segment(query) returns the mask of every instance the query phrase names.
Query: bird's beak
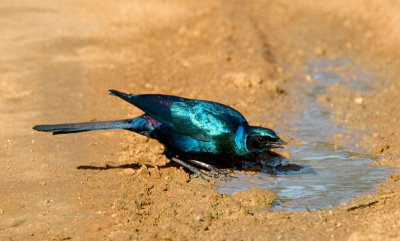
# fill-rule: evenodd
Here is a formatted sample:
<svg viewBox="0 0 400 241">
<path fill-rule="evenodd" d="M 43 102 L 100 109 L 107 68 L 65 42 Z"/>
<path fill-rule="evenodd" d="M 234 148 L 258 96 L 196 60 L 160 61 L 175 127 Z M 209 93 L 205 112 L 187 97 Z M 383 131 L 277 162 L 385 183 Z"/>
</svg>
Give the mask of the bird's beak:
<svg viewBox="0 0 400 241">
<path fill-rule="evenodd" d="M 272 144 L 272 148 L 282 148 L 287 149 L 288 147 L 287 143 L 284 141 L 280 139 L 279 140 Z"/>
</svg>

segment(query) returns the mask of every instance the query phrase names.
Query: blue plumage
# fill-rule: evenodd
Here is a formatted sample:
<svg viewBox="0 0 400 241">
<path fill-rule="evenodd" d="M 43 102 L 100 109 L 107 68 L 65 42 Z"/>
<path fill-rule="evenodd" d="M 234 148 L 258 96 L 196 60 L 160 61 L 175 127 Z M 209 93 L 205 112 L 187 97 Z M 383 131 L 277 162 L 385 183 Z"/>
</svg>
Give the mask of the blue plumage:
<svg viewBox="0 0 400 241">
<path fill-rule="evenodd" d="M 195 154 L 217 155 L 224 154 L 235 156 L 249 156 L 264 152 L 270 149 L 283 147 L 286 143 L 281 140 L 272 129 L 250 126 L 242 114 L 230 107 L 219 103 L 202 100 L 189 99 L 175 96 L 150 94 L 138 95 L 127 94 L 114 90 L 110 90 L 110 94 L 117 96 L 140 108 L 145 114 L 132 119 L 112 121 L 68 124 L 46 125 L 40 125 L 34 126 L 34 130 L 52 132 L 56 134 L 63 134 L 93 130 L 110 129 L 126 129 L 159 140 L 166 148 L 166 155 L 173 160 L 185 166 L 201 177 L 214 177 L 214 175 L 202 173 L 198 168 L 179 159 L 177 157 Z M 196 161 L 194 164 L 225 175 L 227 174 L 208 164 Z"/>
</svg>

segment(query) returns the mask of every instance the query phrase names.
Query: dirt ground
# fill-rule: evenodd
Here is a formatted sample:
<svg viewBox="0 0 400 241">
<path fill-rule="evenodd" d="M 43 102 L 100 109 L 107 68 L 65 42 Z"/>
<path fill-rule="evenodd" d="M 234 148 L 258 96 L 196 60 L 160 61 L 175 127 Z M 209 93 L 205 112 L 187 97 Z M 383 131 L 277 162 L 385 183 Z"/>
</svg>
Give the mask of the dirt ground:
<svg viewBox="0 0 400 241">
<path fill-rule="evenodd" d="M 400 122 L 400 83 L 399 79 L 400 3 L 396 1 L 307 1 L 295 2 L 287 0 L 226 1 L 162 0 L 139 1 L 127 0 L 104 1 L 1 0 L 0 5 L 0 127 L 0 240 L 269 240 L 400 240 L 400 234 Z M 360 130 L 369 130 L 358 137 L 358 147 L 381 157 L 373 164 L 395 166 L 394 171 L 385 184 L 380 185 L 376 193 L 354 199 L 347 206 L 316 212 L 271 212 L 266 208 L 274 198 L 274 194 L 259 190 L 252 190 L 232 196 L 218 193 L 212 184 L 190 178 L 185 170 L 169 162 L 163 155 L 163 147 L 155 141 L 123 130 L 103 131 L 56 136 L 33 131 L 32 126 L 36 124 L 120 119 L 140 115 L 140 110 L 106 93 L 111 88 L 132 93 L 162 93 L 217 101 L 234 107 L 243 113 L 251 123 L 285 130 L 282 138 L 292 144 L 297 141 L 294 131 L 281 126 L 285 117 L 296 110 L 297 101 L 293 96 L 307 85 L 306 76 L 300 82 L 288 69 L 304 70 L 308 60 L 320 56 L 332 58 L 344 56 L 371 67 L 379 78 L 374 89 L 368 93 L 360 93 L 340 85 L 333 86 L 321 101 L 334 113 L 335 121 L 344 124 L 352 135 Z M 348 142 L 345 136 L 337 141 Z"/>
</svg>

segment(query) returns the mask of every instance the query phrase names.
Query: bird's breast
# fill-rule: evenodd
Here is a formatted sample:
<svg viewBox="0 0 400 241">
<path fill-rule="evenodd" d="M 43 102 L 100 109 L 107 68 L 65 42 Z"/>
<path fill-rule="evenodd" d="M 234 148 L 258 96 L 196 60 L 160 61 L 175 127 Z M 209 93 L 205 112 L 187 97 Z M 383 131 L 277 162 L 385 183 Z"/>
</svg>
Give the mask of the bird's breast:
<svg viewBox="0 0 400 241">
<path fill-rule="evenodd" d="M 235 136 L 235 153 L 233 154 L 237 155 L 242 156 L 250 154 L 249 149 L 248 151 L 246 141 L 247 135 L 246 137 L 247 126 L 243 125 L 240 125 L 237 130 Z"/>
</svg>

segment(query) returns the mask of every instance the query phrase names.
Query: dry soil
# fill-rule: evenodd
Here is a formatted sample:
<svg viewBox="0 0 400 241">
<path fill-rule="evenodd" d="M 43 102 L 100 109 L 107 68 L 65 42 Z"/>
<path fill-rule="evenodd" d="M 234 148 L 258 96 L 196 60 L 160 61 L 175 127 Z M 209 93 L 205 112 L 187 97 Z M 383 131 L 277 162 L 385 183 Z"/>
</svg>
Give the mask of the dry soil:
<svg viewBox="0 0 400 241">
<path fill-rule="evenodd" d="M 104 1 L 1 0 L 0 5 L 0 173 L 0 240 L 266 240 L 400 240 L 400 143 L 399 47 L 400 37 L 400 5 L 399 1 L 357 0 L 320 1 L 258 0 L 253 1 L 193 0 L 152 0 L 146 1 L 126 0 Z M 140 110 L 106 93 L 111 88 L 132 93 L 162 93 L 216 101 L 235 107 L 247 117 L 250 123 L 284 129 L 283 138 L 290 143 L 298 143 L 295 131 L 281 126 L 286 117 L 299 108 L 294 93 L 304 90 L 308 83 L 306 74 L 294 77 L 291 68 L 305 74 L 307 61 L 320 55 L 328 58 L 345 57 L 371 68 L 378 78 L 371 92 L 360 93 L 340 85 L 333 86 L 321 100 L 334 114 L 334 120 L 347 126 L 348 134 L 336 138 L 338 142 L 345 143 L 357 137 L 357 147 L 380 157 L 373 164 L 395 166 L 392 176 L 373 194 L 357 198 L 344 206 L 316 212 L 270 212 L 267 208 L 275 197 L 271 192 L 254 189 L 230 196 L 218 193 L 212 183 L 206 183 L 200 179 L 191 179 L 185 170 L 169 162 L 163 155 L 163 147 L 157 142 L 123 130 L 93 132 L 56 136 L 33 131 L 32 126 L 36 124 L 119 119 L 140 115 Z"/>
</svg>

